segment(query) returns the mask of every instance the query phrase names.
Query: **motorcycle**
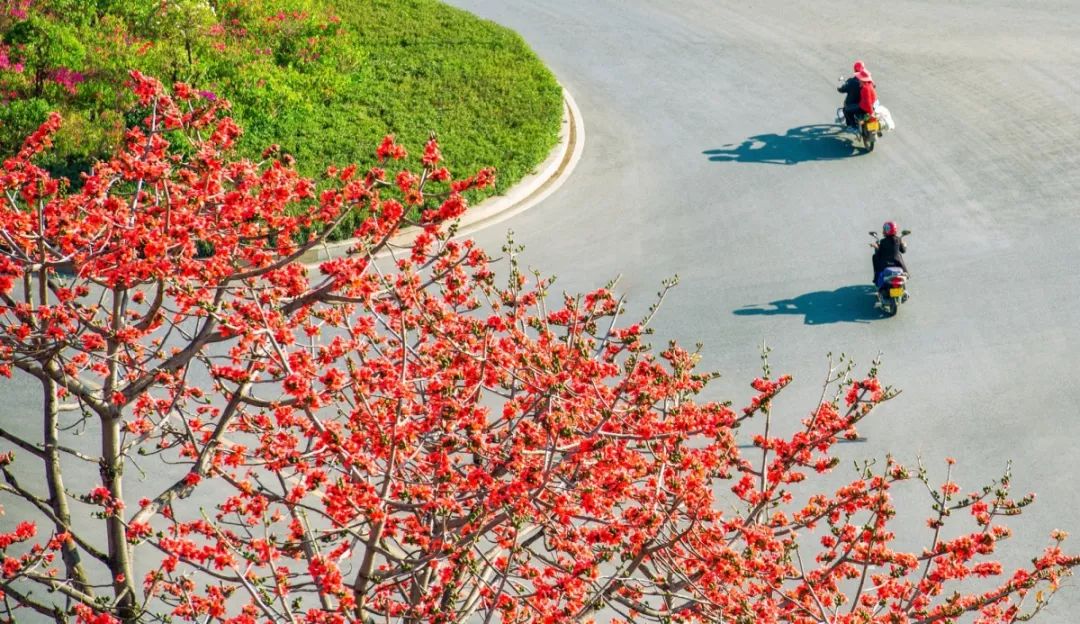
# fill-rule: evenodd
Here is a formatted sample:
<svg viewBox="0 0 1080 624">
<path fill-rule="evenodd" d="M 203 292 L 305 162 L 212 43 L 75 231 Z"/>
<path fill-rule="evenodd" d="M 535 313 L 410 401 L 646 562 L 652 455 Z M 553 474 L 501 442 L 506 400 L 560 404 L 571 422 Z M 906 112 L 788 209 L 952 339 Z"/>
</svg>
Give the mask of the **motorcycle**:
<svg viewBox="0 0 1080 624">
<path fill-rule="evenodd" d="M 883 269 L 877 278 L 877 306 L 887 316 L 893 316 L 898 313 L 900 305 L 909 299 L 906 287 L 908 276 L 901 267 L 890 266 Z M 875 241 L 869 245 L 876 251 L 879 245 L 879 234 L 876 230 L 868 232 Z M 901 240 L 906 236 L 911 234 L 911 230 L 903 230 L 900 236 Z"/>
<path fill-rule="evenodd" d="M 877 138 L 882 137 L 882 124 L 880 119 L 875 115 L 863 113 L 857 120 L 858 125 L 854 130 L 861 141 L 865 152 L 873 152 Z M 836 122 L 840 125 L 845 125 L 845 119 L 842 107 L 837 109 L 836 118 Z"/>
</svg>

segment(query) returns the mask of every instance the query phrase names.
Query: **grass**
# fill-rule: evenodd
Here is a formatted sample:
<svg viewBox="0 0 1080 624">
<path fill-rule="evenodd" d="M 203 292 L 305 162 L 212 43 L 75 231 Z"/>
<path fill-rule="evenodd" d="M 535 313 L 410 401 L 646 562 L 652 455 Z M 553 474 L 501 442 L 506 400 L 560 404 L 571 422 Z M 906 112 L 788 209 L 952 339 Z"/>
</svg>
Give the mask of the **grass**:
<svg viewBox="0 0 1080 624">
<path fill-rule="evenodd" d="M 459 177 L 489 165 L 498 170 L 497 193 L 509 187 L 540 164 L 557 141 L 562 111 L 561 89 L 550 72 L 515 32 L 433 0 L 175 0 L 165 3 L 130 0 L 37 0 L 24 20 L 7 14 L 0 18 L 0 33 L 9 62 L 6 70 L 0 56 L 0 88 L 10 99 L 0 110 L 0 149 L 9 154 L 49 110 L 60 110 L 68 120 L 47 166 L 73 176 L 118 142 L 132 100 L 123 85 L 128 69 L 136 69 L 169 82 L 181 80 L 233 102 L 233 114 L 245 133 L 237 146 L 241 156 L 255 157 L 272 143 L 294 156 L 302 173 L 316 177 L 330 165 L 360 164 L 362 168 L 375 164 L 374 151 L 383 136 L 391 133 L 417 157 L 431 131 L 438 135 L 446 163 Z M 51 78 L 73 72 L 83 79 L 74 84 Z"/>
</svg>

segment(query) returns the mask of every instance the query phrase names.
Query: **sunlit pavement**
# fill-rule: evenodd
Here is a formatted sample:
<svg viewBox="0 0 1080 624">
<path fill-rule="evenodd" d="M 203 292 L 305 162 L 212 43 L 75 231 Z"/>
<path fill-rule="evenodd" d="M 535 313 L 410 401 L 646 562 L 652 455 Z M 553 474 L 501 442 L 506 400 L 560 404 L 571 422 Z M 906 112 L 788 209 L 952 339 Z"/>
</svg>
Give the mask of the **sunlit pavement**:
<svg viewBox="0 0 1080 624">
<path fill-rule="evenodd" d="M 748 396 L 762 340 L 771 345 L 774 371 L 794 373 L 797 383 L 779 405 L 792 423 L 816 402 L 828 352 L 848 354 L 866 366 L 881 353 L 884 379 L 904 391 L 859 430 L 868 440 L 839 448 L 850 461 L 893 454 L 908 463 L 921 456 L 937 478 L 943 477 L 945 456 L 957 457 L 957 481 L 973 490 L 1014 463 L 1014 493 L 1039 492 L 1037 502 L 1012 524 L 1018 535 L 1001 548 L 1005 564 L 1022 564 L 1042 549 L 1054 527 L 1080 534 L 1080 452 L 1080 388 L 1075 381 L 1080 343 L 1078 224 L 1080 117 L 1080 3 L 1057 1 L 1013 7 L 1001 2 L 922 3 L 640 1 L 636 0 L 454 0 L 454 4 L 519 31 L 573 92 L 590 131 L 583 159 L 563 189 L 534 209 L 475 236 L 495 251 L 510 228 L 526 247 L 525 263 L 559 277 L 556 287 L 575 292 L 596 287 L 617 275 L 634 311 L 645 311 L 663 279 L 677 273 L 682 284 L 664 303 L 654 344 L 704 342 L 703 367 L 723 372 L 708 396 L 739 401 Z M 841 101 L 834 84 L 857 57 L 867 62 L 898 125 L 869 155 L 860 154 L 828 128 Z M 872 308 L 868 232 L 890 218 L 915 231 L 909 240 L 912 298 L 895 319 L 880 319 Z M 929 498 L 914 487 L 896 491 L 902 514 L 895 524 L 903 545 L 916 549 L 928 539 Z M 1067 587 L 1036 621 L 1065 624 L 1080 607 L 1080 587 Z M 846 462 L 826 485 L 855 476 Z"/>
</svg>

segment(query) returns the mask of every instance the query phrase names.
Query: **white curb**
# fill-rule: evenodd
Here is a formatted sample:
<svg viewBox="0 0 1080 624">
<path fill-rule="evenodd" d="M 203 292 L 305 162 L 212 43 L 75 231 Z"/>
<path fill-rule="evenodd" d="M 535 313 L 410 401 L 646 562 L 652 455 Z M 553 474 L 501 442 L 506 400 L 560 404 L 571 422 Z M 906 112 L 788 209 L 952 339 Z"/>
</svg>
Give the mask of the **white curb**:
<svg viewBox="0 0 1080 624">
<path fill-rule="evenodd" d="M 540 203 L 562 185 L 579 162 L 584 148 L 585 130 L 580 112 L 572 95 L 563 87 L 564 113 L 558 142 L 549 155 L 538 167 L 536 172 L 524 177 L 504 195 L 489 197 L 476 206 L 470 207 L 458 221 L 459 225 L 456 236 L 465 236 L 514 216 Z M 300 258 L 302 264 L 314 265 L 329 259 L 343 256 L 351 248 L 355 246 L 355 239 L 348 239 L 322 245 L 309 251 Z M 388 243 L 393 247 L 409 247 L 421 230 L 414 227 L 404 229 Z"/>
</svg>

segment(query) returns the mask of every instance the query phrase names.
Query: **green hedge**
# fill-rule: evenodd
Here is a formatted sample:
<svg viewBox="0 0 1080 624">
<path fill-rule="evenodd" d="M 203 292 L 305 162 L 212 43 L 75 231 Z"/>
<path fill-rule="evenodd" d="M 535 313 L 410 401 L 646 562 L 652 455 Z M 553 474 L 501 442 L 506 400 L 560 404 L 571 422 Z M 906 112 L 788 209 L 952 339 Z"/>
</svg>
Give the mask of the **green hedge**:
<svg viewBox="0 0 1080 624">
<path fill-rule="evenodd" d="M 561 91 L 552 75 L 516 33 L 433 0 L 39 0 L 13 4 L 0 18 L 0 149 L 8 155 L 52 109 L 64 113 L 65 124 L 46 166 L 72 177 L 114 147 L 130 119 L 132 98 L 125 86 L 128 69 L 136 69 L 167 82 L 184 81 L 205 92 L 207 97 L 225 97 L 233 103 L 233 114 L 245 132 L 238 146 L 243 155 L 255 157 L 270 143 L 295 156 L 302 172 L 317 177 L 329 164 L 374 164 L 374 150 L 382 136 L 391 132 L 418 156 L 430 130 L 438 134 L 447 163 L 460 175 L 488 165 L 498 169 L 498 190 L 507 188 L 540 163 L 557 141 L 562 109 Z"/>
</svg>

